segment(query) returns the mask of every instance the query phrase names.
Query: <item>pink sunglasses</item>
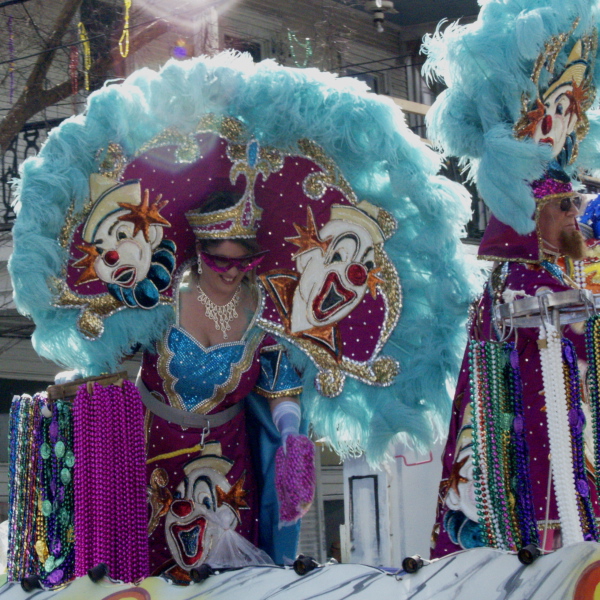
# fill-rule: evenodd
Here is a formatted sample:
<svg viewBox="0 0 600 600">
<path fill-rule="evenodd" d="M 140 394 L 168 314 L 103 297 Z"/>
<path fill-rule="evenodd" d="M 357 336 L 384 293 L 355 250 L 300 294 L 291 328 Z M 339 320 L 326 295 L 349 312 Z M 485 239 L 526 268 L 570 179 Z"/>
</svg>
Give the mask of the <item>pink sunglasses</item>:
<svg viewBox="0 0 600 600">
<path fill-rule="evenodd" d="M 258 252 L 258 253 L 237 258 L 227 257 L 215 255 L 202 251 L 200 253 L 201 258 L 206 264 L 210 268 L 214 271 L 220 273 L 224 273 L 235 267 L 241 272 L 248 272 L 257 266 L 263 259 L 268 251 L 268 250 Z"/>
</svg>

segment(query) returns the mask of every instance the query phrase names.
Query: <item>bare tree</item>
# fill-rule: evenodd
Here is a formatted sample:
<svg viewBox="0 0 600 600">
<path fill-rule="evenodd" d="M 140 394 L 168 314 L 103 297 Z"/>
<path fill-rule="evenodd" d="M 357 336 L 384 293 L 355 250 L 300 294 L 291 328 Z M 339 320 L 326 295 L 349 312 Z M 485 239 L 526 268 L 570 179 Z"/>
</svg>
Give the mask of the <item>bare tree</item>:
<svg viewBox="0 0 600 600">
<path fill-rule="evenodd" d="M 20 94 L 0 122 L 0 156 L 4 154 L 15 136 L 19 133 L 27 121 L 42 111 L 73 95 L 75 89 L 84 85 L 84 72 L 77 73 L 77 87 L 65 71 L 65 80 L 47 87 L 48 75 L 58 52 L 63 51 L 69 43 L 68 35 L 73 29 L 72 24 L 84 0 L 65 0 L 59 13 L 51 24 L 51 31 L 47 36 L 33 21 L 32 17 L 28 15 L 37 36 L 42 41 L 42 47 L 30 69 Z M 99 53 L 94 57 L 88 74 L 91 81 L 101 84 L 124 59 L 110 31 L 106 31 L 103 37 L 112 42 L 108 52 Z M 132 31 L 128 52 L 133 53 L 169 30 L 168 21 L 161 19 L 155 19 Z"/>
</svg>

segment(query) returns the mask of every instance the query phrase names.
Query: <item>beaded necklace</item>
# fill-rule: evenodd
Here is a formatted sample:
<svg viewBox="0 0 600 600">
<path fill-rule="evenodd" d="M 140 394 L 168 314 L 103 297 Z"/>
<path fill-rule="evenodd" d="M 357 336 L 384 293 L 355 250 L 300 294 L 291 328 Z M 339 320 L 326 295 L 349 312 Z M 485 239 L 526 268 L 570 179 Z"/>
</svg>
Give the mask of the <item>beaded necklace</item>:
<svg viewBox="0 0 600 600">
<path fill-rule="evenodd" d="M 595 472 L 600 474 L 600 430 L 600 413 L 599 409 L 600 405 L 600 315 L 595 315 L 588 319 L 586 326 L 585 338 L 586 346 L 586 356 L 588 363 L 587 379 L 589 392 L 592 422 L 594 461 Z M 600 477 L 596 476 L 596 488 L 600 498 Z"/>
<path fill-rule="evenodd" d="M 514 477 L 516 497 L 517 521 L 520 531 L 520 547 L 533 543 L 539 546 L 537 523 L 535 515 L 529 466 L 529 453 L 525 433 L 525 425 L 522 395 L 523 383 L 521 378 L 518 354 L 515 344 L 511 342 L 505 348 L 509 358 L 507 367 L 508 373 L 508 399 L 511 411 L 514 416 L 512 425 L 511 440 L 513 451 L 511 459 Z"/>
<path fill-rule="evenodd" d="M 74 560 L 74 531 L 73 514 L 74 510 L 73 473 L 75 458 L 73 451 L 73 426 L 70 402 L 58 400 L 50 406 L 51 416 L 42 419 L 38 432 L 39 459 L 38 464 L 39 499 L 35 548 L 39 562 L 39 571 L 42 582 L 46 587 L 55 587 L 73 578 Z"/>
<path fill-rule="evenodd" d="M 36 495 L 36 477 L 38 456 L 35 435 L 41 417 L 40 408 L 42 396 L 37 394 L 34 398 L 25 395 L 14 397 L 11 406 L 9 426 L 9 537 L 7 563 L 8 581 L 17 581 L 35 573 L 34 539 L 35 533 Z"/>
<path fill-rule="evenodd" d="M 235 292 L 231 299 L 224 305 L 217 305 L 209 298 L 201 287 L 198 280 L 197 287 L 198 295 L 197 299 L 205 308 L 205 316 L 212 320 L 215 325 L 215 329 L 222 332 L 224 340 L 228 338 L 227 332 L 231 329 L 231 321 L 237 318 L 238 314 L 236 309 L 239 303 L 241 295 L 241 284 L 237 287 Z"/>
<path fill-rule="evenodd" d="M 494 342 L 479 342 L 471 340 L 469 348 L 470 384 L 473 413 L 473 451 L 474 483 L 478 514 L 483 538 L 486 545 L 506 550 L 516 550 L 522 546 L 524 539 L 530 539 L 536 530 L 531 499 L 531 488 L 528 476 L 517 482 L 520 473 L 528 470 L 528 453 L 522 434 L 523 427 L 521 391 L 522 386 L 514 344 L 501 344 Z"/>
<path fill-rule="evenodd" d="M 583 430 L 585 426 L 585 415 L 581 406 L 581 390 L 580 378 L 575 348 L 570 340 L 563 338 L 562 342 L 563 360 L 563 372 L 567 394 L 568 421 L 569 425 L 573 458 L 573 477 L 577 493 L 576 497 L 578 505 L 580 524 L 586 541 L 598 541 L 598 533 L 591 501 L 589 485 L 587 479 L 585 464 L 584 439 Z"/>
<path fill-rule="evenodd" d="M 563 369 L 563 362 L 561 336 L 552 323 L 540 328 L 540 356 L 545 396 L 546 413 L 550 446 L 552 471 L 557 508 L 560 520 L 564 546 L 583 541 L 584 537 L 579 506 L 580 495 L 575 488 L 573 478 L 574 457 L 570 429 L 564 425 L 569 424 L 569 414 Z"/>
<path fill-rule="evenodd" d="M 115 385 L 105 387 L 98 383 L 80 387 L 73 404 L 75 449 L 77 458 L 75 478 L 75 531 L 77 542 L 75 550 L 75 576 L 84 576 L 88 569 L 100 563 L 107 564 L 111 579 L 127 582 L 136 582 L 149 575 L 149 551 L 147 532 L 144 421 L 144 409 L 136 387 L 130 381 L 124 381 L 122 388 Z"/>
</svg>

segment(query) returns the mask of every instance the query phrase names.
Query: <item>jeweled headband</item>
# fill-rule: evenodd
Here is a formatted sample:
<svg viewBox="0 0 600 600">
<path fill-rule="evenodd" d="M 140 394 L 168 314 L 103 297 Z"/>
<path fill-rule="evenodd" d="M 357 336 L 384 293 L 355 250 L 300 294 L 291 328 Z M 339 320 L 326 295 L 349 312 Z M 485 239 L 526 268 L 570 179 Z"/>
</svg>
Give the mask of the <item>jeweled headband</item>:
<svg viewBox="0 0 600 600">
<path fill-rule="evenodd" d="M 184 213 L 197 239 L 222 239 L 245 238 L 255 238 L 262 211 L 256 204 L 251 193 L 246 193 L 235 205 L 225 209 L 204 213 L 197 209 Z"/>
</svg>

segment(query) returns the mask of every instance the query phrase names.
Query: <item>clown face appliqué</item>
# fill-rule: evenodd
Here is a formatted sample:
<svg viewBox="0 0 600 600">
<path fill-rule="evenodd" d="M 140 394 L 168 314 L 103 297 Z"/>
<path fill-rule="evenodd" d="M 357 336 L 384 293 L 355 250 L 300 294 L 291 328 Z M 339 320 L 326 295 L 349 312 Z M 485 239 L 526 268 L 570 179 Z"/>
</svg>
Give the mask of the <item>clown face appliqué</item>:
<svg viewBox="0 0 600 600">
<path fill-rule="evenodd" d="M 188 571 L 206 562 L 214 566 L 240 566 L 254 564 L 272 564 L 270 558 L 234 530 L 240 522 L 240 510 L 247 509 L 244 486 L 244 474 L 231 486 L 226 477 L 232 467 L 232 462 L 221 455 L 220 442 L 207 442 L 200 457 L 191 461 L 184 466 L 185 477 L 177 487 L 164 522 L 166 539 L 172 556 L 179 567 Z"/>
<path fill-rule="evenodd" d="M 527 108 L 527 101 L 524 97 L 523 115 L 514 127 L 517 138 L 529 137 L 539 144 L 548 144 L 552 149 L 552 157 L 561 168 L 573 162 L 577 154 L 577 144 L 587 133 L 589 126 L 586 112 L 594 101 L 594 87 L 590 84 L 591 72 L 589 59 L 593 45 L 597 43 L 588 36 L 576 41 L 570 52 L 563 70 L 555 74 L 554 67 L 557 56 L 566 42 L 568 36 L 558 36 L 547 43 L 545 52 L 540 56 L 536 64 L 532 78 L 535 84 L 539 86 L 540 74 L 545 67 L 552 79 L 546 90 L 541 90 L 531 106 Z"/>
<path fill-rule="evenodd" d="M 294 293 L 290 327 L 293 334 L 315 327 L 324 327 L 332 325 L 348 315 L 362 300 L 368 289 L 374 297 L 376 293 L 375 286 L 382 281 L 377 278 L 374 244 L 383 242 L 383 235 L 375 220 L 362 210 L 370 205 L 364 201 L 359 207 L 333 205 L 331 209 L 331 220 L 315 235 L 313 214 L 308 208 L 308 224 L 305 231 L 311 231 L 312 239 L 306 240 L 302 235 L 301 228 L 297 227 L 301 237 L 286 239 L 299 246 L 300 250 L 294 257 L 300 278 Z"/>
<path fill-rule="evenodd" d="M 75 285 L 79 285 L 96 279 L 105 283 L 109 292 L 118 300 L 131 307 L 152 308 L 158 303 L 160 294 L 170 286 L 172 272 L 174 267 L 173 244 L 167 240 L 163 240 L 163 228 L 171 225 L 159 212 L 167 204 L 159 197 L 151 204 L 148 189 L 142 195 L 139 181 L 131 180 L 119 183 L 95 173 L 90 179 L 91 196 L 94 203 L 88 215 L 81 235 L 83 243 L 76 247 L 85 254 L 72 266 L 83 270 Z"/>
<path fill-rule="evenodd" d="M 401 306 L 401 290 L 398 276 L 384 249 L 384 243 L 396 229 L 391 215 L 366 201 L 359 202 L 351 188 L 341 177 L 334 164 L 323 161 L 319 148 L 307 142 L 301 145 L 310 158 L 321 158 L 321 163 L 314 162 L 304 166 L 305 179 L 294 188 L 307 194 L 293 203 L 294 211 L 289 218 L 276 224 L 265 222 L 265 230 L 276 229 L 283 234 L 282 244 L 291 259 L 290 268 L 286 268 L 286 261 L 259 276 L 270 298 L 259 324 L 269 331 L 286 338 L 309 355 L 319 370 L 314 384 L 324 396 L 337 396 L 341 391 L 347 374 L 372 385 L 390 385 L 398 371 L 397 362 L 378 354 L 397 321 Z M 270 218 L 270 211 L 264 209 L 263 222 Z"/>
</svg>

